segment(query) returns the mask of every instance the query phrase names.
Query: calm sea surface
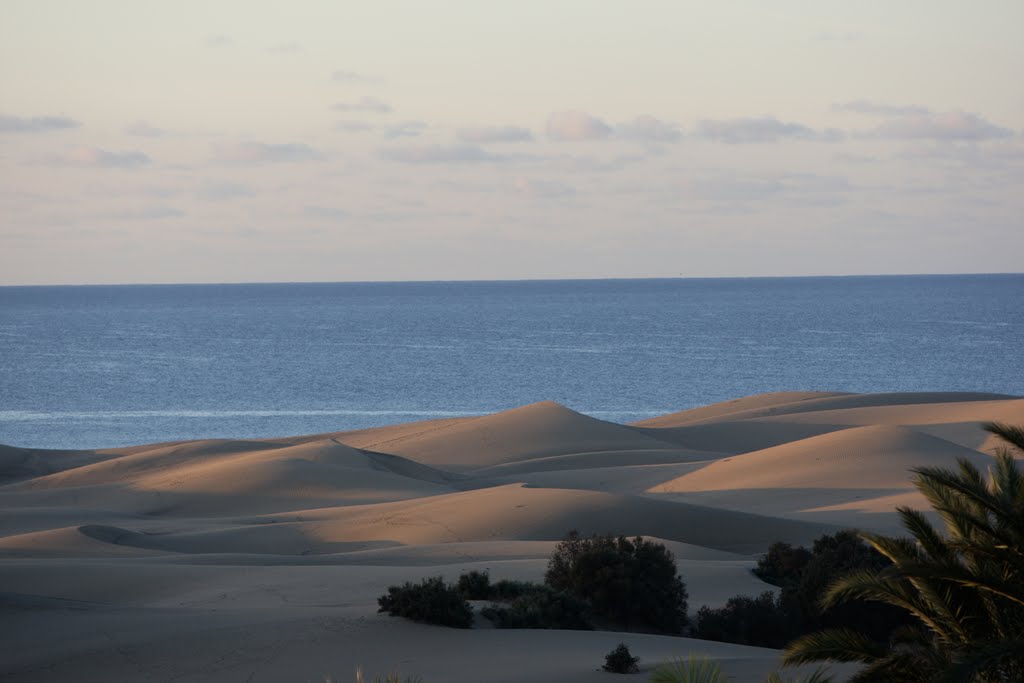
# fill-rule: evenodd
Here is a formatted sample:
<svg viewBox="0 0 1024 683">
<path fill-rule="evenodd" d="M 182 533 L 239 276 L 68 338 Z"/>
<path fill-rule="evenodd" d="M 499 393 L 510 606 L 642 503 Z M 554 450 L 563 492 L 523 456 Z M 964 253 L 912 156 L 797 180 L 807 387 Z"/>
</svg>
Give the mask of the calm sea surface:
<svg viewBox="0 0 1024 683">
<path fill-rule="evenodd" d="M 550 398 L 599 418 L 623 422 L 754 393 L 781 390 L 901 391 L 964 390 L 1024 394 L 1024 275 L 744 279 L 46 287 L 0 287 L 0 443 L 31 447 L 88 448 L 202 437 L 257 437 L 321 432 L 456 415 L 490 412 Z"/>
</svg>

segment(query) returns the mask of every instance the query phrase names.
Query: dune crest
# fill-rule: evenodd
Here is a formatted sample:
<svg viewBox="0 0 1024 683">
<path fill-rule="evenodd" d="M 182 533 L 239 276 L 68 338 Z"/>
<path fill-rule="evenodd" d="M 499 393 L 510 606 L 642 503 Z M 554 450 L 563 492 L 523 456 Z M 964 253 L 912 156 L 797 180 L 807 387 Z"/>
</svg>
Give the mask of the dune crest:
<svg viewBox="0 0 1024 683">
<path fill-rule="evenodd" d="M 698 470 L 657 486 L 652 490 L 662 492 L 786 488 L 852 488 L 908 490 L 912 488 L 910 468 L 921 466 L 955 467 L 957 458 L 965 458 L 983 469 L 992 461 L 988 456 L 945 440 L 904 427 L 879 425 L 842 429 L 768 448 L 717 460 Z"/>
<path fill-rule="evenodd" d="M 377 615 L 376 597 L 393 584 L 441 575 L 452 581 L 465 570 L 489 571 L 494 579 L 541 580 L 552 549 L 568 530 L 649 536 L 670 545 L 689 590 L 691 614 L 703 605 L 722 605 L 730 596 L 773 590 L 750 573 L 759 555 L 775 540 L 803 544 L 841 528 L 856 527 L 890 532 L 897 528 L 896 505 L 922 505 L 908 470 L 923 465 L 950 466 L 962 457 L 984 469 L 994 444 L 980 425 L 989 420 L 1024 424 L 1024 399 L 990 394 L 853 394 L 834 392 L 783 392 L 746 397 L 625 425 L 602 421 L 548 400 L 480 417 L 451 418 L 353 431 L 269 439 L 210 439 L 87 451 L 48 451 L 0 445 L 0 622 L 12 655 L 0 661 L 0 678 L 15 680 L 87 679 L 134 682 L 144 670 L 156 678 L 213 681 L 342 678 L 358 664 L 383 672 L 395 666 L 393 642 L 400 638 L 414 676 L 468 683 L 499 660 L 508 680 L 604 680 L 598 659 L 625 637 L 618 633 L 475 630 L 456 632 Z M 650 660 L 674 656 L 691 647 L 722 659 L 739 683 L 762 680 L 778 664 L 778 651 L 629 633 L 630 648 Z M 521 662 L 535 657 L 545 664 L 527 676 Z M 452 664 L 455 650 L 477 663 L 469 667 Z"/>
<path fill-rule="evenodd" d="M 545 401 L 477 418 L 445 422 L 439 425 L 424 424 L 425 429 L 368 443 L 360 440 L 361 447 L 376 451 L 398 455 L 429 465 L 465 471 L 530 459 L 579 453 L 618 450 L 669 449 L 673 446 L 630 427 L 600 420 L 584 415 L 552 401 Z M 349 443 L 345 434 L 338 434 L 338 440 Z"/>
</svg>

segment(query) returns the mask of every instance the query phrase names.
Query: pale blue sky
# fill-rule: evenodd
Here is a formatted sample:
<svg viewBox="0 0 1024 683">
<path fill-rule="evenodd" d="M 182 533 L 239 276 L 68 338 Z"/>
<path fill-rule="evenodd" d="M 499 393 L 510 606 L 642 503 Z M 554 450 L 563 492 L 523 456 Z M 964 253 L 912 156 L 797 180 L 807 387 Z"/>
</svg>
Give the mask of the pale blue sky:
<svg viewBox="0 0 1024 683">
<path fill-rule="evenodd" d="M 0 284 L 706 276 L 1019 271 L 1024 242 L 1023 2 L 829 2 L 528 2 L 205 2 L 6 0 L 0 12 Z"/>
</svg>

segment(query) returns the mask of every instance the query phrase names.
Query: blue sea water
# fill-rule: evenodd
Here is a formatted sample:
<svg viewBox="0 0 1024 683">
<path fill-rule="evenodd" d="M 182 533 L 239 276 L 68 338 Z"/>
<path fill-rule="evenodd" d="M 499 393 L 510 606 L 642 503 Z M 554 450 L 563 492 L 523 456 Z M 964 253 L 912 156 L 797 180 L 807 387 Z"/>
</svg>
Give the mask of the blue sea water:
<svg viewBox="0 0 1024 683">
<path fill-rule="evenodd" d="M 332 431 L 438 417 L 484 413 L 551 398 L 592 416 L 623 422 L 759 392 L 782 390 L 893 391 L 958 390 L 1024 394 L 1024 275 L 724 279 L 38 287 L 0 287 L 0 442 L 26 447 L 89 448 L 203 437 L 262 437 Z"/>
</svg>

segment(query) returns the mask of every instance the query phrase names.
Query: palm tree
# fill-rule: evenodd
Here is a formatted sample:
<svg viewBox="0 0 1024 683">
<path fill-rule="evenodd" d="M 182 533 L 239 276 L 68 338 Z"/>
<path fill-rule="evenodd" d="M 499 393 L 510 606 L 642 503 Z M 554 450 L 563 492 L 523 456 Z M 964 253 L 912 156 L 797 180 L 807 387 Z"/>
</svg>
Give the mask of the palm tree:
<svg viewBox="0 0 1024 683">
<path fill-rule="evenodd" d="M 861 534 L 865 541 L 893 562 L 891 567 L 878 573 L 855 572 L 832 583 L 822 601 L 825 607 L 860 598 L 904 608 L 919 622 L 917 626 L 896 630 L 888 644 L 880 644 L 850 629 L 832 629 L 801 637 L 786 647 L 786 665 L 826 660 L 865 663 L 850 682 L 907 682 L 984 683 L 1024 681 L 1024 476 L 1013 456 L 1014 448 L 1024 455 L 1024 428 L 988 422 L 983 427 L 1006 442 L 997 452 L 987 481 L 975 466 L 962 458 L 956 471 L 924 466 L 914 469 L 914 482 L 943 521 L 945 534 L 940 534 L 922 513 L 903 507 L 896 509 L 912 538 L 893 538 L 871 533 Z"/>
</svg>

